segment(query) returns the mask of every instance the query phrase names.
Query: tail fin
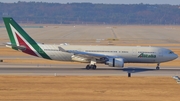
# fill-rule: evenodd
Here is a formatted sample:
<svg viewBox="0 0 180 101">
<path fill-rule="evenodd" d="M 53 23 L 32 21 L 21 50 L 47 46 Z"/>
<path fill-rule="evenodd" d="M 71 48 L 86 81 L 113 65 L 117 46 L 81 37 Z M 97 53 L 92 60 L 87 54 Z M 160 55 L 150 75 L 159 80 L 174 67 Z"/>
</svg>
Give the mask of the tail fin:
<svg viewBox="0 0 180 101">
<path fill-rule="evenodd" d="M 30 44 L 37 44 L 23 29 L 15 22 L 13 18 L 9 17 L 5 17 L 3 18 L 4 22 L 5 25 L 10 39 L 12 46 L 17 46 L 24 45 L 26 42 L 23 44 L 22 40 L 23 41 L 26 41 Z"/>
<path fill-rule="evenodd" d="M 6 27 L 11 43 L 12 48 L 16 50 L 20 49 L 19 48 L 19 47 L 23 47 L 26 48 L 22 50 L 23 52 L 31 55 L 45 58 L 50 59 L 49 57 L 39 46 L 24 30 L 15 22 L 13 18 L 9 17 L 3 17 L 4 23 Z"/>
</svg>

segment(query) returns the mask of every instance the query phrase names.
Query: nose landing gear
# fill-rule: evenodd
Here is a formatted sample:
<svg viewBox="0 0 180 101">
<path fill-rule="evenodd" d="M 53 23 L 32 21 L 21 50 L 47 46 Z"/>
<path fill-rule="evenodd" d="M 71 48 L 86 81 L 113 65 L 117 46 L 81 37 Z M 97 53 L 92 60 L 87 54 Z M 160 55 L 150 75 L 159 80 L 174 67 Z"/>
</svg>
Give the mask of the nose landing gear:
<svg viewBox="0 0 180 101">
<path fill-rule="evenodd" d="M 160 70 L 160 66 L 159 68 L 160 64 L 161 63 L 158 63 L 156 69 L 156 70 Z"/>
</svg>

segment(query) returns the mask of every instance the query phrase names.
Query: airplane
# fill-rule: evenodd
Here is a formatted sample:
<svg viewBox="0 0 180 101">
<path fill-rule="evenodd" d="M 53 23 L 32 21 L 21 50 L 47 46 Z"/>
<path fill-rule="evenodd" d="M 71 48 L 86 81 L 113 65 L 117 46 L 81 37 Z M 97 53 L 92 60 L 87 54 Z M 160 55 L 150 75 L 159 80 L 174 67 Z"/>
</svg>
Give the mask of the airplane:
<svg viewBox="0 0 180 101">
<path fill-rule="evenodd" d="M 116 67 L 123 68 L 125 63 L 157 63 L 157 65 L 156 69 L 159 70 L 160 68 L 160 63 L 174 60 L 175 59 L 179 56 L 172 51 L 168 49 L 161 47 L 153 47 L 149 46 L 145 47 L 137 46 L 98 46 L 78 45 L 71 45 L 67 44 L 53 45 L 38 43 L 31 38 L 15 21 L 12 17 L 3 17 L 3 20 L 11 43 L 7 43 L 6 46 L 16 50 L 18 50 L 30 55 L 42 58 L 51 60 L 64 61 L 73 61 L 87 63 L 87 66 L 85 67 L 87 70 L 91 69 L 95 70 L 97 68 L 96 64 L 99 63 L 106 64 L 104 65 L 109 65 L 109 67 Z"/>
</svg>

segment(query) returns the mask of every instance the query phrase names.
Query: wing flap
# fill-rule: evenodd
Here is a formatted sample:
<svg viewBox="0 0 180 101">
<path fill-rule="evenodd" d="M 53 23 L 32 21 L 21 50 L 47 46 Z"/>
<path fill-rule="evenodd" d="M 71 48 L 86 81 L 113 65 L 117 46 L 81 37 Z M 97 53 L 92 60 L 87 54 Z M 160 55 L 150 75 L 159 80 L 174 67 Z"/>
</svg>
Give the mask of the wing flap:
<svg viewBox="0 0 180 101">
<path fill-rule="evenodd" d="M 97 53 L 93 53 L 80 51 L 74 50 L 73 51 L 67 50 L 63 49 L 65 48 L 59 47 L 59 50 L 63 52 L 66 52 L 74 54 L 74 56 L 78 56 L 83 58 L 92 59 L 98 59 L 102 60 L 100 59 L 111 58 L 115 58 L 118 56 L 111 56 L 103 54 Z"/>
<path fill-rule="evenodd" d="M 90 58 L 101 59 L 99 58 L 108 57 L 106 55 L 102 54 L 91 53 L 79 51 L 68 51 L 66 52 L 72 53 L 76 56 L 78 56 L 86 58 Z"/>
<path fill-rule="evenodd" d="M 60 47 L 58 47 L 60 51 L 65 52 L 66 52 L 74 54 L 74 56 L 80 56 L 78 57 L 88 58 L 99 59 L 104 57 L 108 57 L 105 55 L 101 54 L 91 53 L 80 51 L 75 51 L 65 50 L 64 48 Z"/>
</svg>

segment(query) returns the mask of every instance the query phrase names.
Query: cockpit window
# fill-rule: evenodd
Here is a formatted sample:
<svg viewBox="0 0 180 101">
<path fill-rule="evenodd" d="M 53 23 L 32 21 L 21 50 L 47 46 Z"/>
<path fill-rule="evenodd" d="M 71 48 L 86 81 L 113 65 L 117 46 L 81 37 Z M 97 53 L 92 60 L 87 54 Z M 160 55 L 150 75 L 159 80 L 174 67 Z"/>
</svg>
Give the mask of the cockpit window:
<svg viewBox="0 0 180 101">
<path fill-rule="evenodd" d="M 174 52 L 170 51 L 169 54 L 174 54 Z"/>
</svg>

